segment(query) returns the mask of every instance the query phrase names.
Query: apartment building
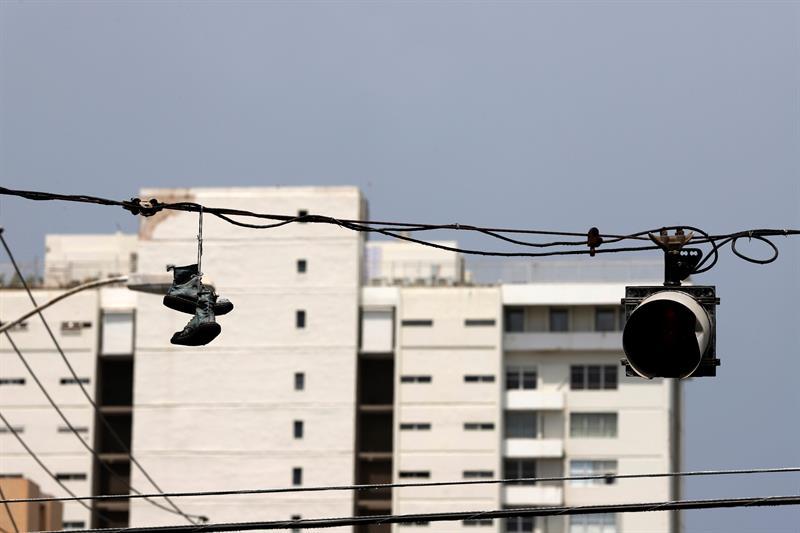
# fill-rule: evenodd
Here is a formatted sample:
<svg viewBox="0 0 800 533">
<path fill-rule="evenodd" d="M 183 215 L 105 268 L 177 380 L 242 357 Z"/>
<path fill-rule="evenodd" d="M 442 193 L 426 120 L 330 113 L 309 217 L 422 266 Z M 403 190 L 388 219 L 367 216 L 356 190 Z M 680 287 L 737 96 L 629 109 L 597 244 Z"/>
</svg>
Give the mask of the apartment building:
<svg viewBox="0 0 800 533">
<path fill-rule="evenodd" d="M 0 530 L 9 532 L 14 531 L 27 532 L 57 530 L 62 528 L 62 504 L 58 502 L 50 502 L 17 504 L 4 506 L 0 510 Z M 38 485 L 19 475 L 5 475 L 0 478 L 0 492 L 5 498 L 16 499 L 50 497 L 50 495 L 40 491 Z"/>
<path fill-rule="evenodd" d="M 680 382 L 626 377 L 620 364 L 624 285 L 659 283 L 660 266 L 610 262 L 530 263 L 508 283 L 472 281 L 459 254 L 402 243 L 366 240 L 364 235 L 331 225 L 294 224 L 267 230 L 242 229 L 205 215 L 202 271 L 221 295 L 234 301 L 235 311 L 218 319 L 224 332 L 206 348 L 171 346 L 168 338 L 191 318 L 163 307 L 160 297 L 117 287 L 83 292 L 45 312 L 52 326 L 81 322 L 79 334 L 59 330 L 59 338 L 105 416 L 162 489 L 173 491 L 557 476 L 670 471 L 680 467 Z M 615 503 L 676 498 L 681 492 L 678 480 L 646 479 L 479 485 L 180 499 L 182 511 L 208 516 L 214 522 Z M 100 453 L 97 460 L 58 427 L 63 424 L 31 382 L 5 339 L 0 339 L 0 407 L 36 451 L 44 450 L 54 471 L 84 475 L 70 482 L 79 494 L 153 490 L 79 392 L 60 382 L 66 370 L 36 319 L 11 335 L 68 414 Z M 366 218 L 366 201 L 357 189 L 349 187 L 144 190 L 141 196 L 285 214 L 319 213 L 346 219 Z M 362 528 L 366 531 L 534 531 L 538 533 L 680 531 L 674 513 L 638 514 L 436 522 Z M 165 265 L 196 262 L 198 214 L 167 212 L 143 220 L 133 249 L 122 239 L 104 266 L 165 278 Z M 142 500 L 99 506 L 103 519 L 70 502 L 65 505 L 65 527 L 176 524 L 186 521 Z M 0 435 L 0 471 L 24 473 L 54 495 L 64 492 L 43 474 L 7 432 Z M 24 292 L 6 289 L 0 293 L 0 313 L 5 321 L 28 310 Z M 58 273 L 69 272 L 69 238 L 61 238 Z M 46 300 L 58 290 L 35 290 L 37 299 Z"/>
</svg>

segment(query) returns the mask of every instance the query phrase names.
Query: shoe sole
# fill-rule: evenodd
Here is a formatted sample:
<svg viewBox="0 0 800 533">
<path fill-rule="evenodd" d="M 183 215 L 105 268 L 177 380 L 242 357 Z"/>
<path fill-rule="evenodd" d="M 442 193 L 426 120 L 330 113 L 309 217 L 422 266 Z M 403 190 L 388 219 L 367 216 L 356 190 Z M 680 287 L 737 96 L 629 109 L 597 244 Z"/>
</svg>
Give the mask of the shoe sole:
<svg viewBox="0 0 800 533">
<path fill-rule="evenodd" d="M 166 295 L 163 300 L 163 304 L 167 307 L 174 310 L 188 314 L 195 314 L 197 302 L 196 300 L 186 299 L 176 296 Z M 232 304 L 229 306 L 214 305 L 214 312 L 215 316 L 219 316 L 227 314 L 234 308 Z"/>
<path fill-rule="evenodd" d="M 199 346 L 208 344 L 218 336 L 221 332 L 221 328 L 219 324 L 215 323 L 205 323 L 198 326 L 195 335 L 191 336 L 192 342 L 189 343 L 185 342 L 180 342 L 182 339 L 173 339 L 171 342 L 175 344 L 187 346 Z"/>
</svg>

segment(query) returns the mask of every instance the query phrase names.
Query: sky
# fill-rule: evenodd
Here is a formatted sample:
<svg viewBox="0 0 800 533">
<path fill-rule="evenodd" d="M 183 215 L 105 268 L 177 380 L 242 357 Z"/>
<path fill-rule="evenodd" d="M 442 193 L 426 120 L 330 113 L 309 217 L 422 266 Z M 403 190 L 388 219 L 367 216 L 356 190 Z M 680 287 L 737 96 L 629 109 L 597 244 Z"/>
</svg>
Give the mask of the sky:
<svg viewBox="0 0 800 533">
<path fill-rule="evenodd" d="M 372 218 L 580 231 L 596 226 L 606 233 L 626 233 L 673 224 L 694 225 L 716 234 L 761 227 L 800 228 L 800 4 L 795 2 L 92 2 L 0 1 L 0 184 L 7 187 L 127 199 L 144 187 L 304 185 L 357 185 L 369 199 Z M 800 238 L 780 238 L 780 258 L 769 266 L 746 263 L 725 250 L 717 267 L 694 281 L 718 286 L 718 339 L 719 377 L 692 380 L 685 385 L 685 469 L 800 466 L 800 307 Z M 0 225 L 19 260 L 42 259 L 46 233 L 106 233 L 136 230 L 136 218 L 119 209 L 0 197 Z M 743 531 L 798 532 L 800 509 L 790 507 L 685 512 L 686 533 Z M 800 493 L 798 474 L 687 480 L 685 497 L 693 498 Z M 741 241 L 740 250 L 762 257 L 768 253 L 758 242 Z M 464 245 L 489 246 L 475 237 L 457 235 Z M 631 259 L 659 259 L 657 252 L 640 252 Z"/>
</svg>

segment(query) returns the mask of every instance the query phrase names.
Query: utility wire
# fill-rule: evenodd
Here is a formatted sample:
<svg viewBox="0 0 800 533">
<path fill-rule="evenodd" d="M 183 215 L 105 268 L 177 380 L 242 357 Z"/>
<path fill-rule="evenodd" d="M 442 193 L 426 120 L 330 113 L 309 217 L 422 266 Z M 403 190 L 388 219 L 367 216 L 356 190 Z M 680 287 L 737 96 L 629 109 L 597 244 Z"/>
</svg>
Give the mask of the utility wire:
<svg viewBox="0 0 800 533">
<path fill-rule="evenodd" d="M 90 446 L 81 436 L 60 408 L 55 402 L 38 377 L 11 337 L 7 330 L 5 334 L 10 344 L 31 376 L 50 404 L 52 406 L 69 429 L 86 449 L 91 453 L 98 463 L 115 478 L 123 484 L 132 492 L 136 494 L 140 494 L 140 492 L 131 486 L 122 476 L 117 473 L 100 457 L 99 453 Z M 172 509 L 146 498 L 146 501 L 163 510 L 174 513 Z M 130 496 L 126 494 L 121 497 L 126 499 Z M 187 515 L 180 513 L 184 516 L 188 519 Z M 194 521 L 189 520 L 193 525 Z"/>
<path fill-rule="evenodd" d="M 800 467 L 776 467 L 774 468 L 761 468 L 653 473 L 629 474 L 606 474 L 598 475 L 491 479 L 456 481 L 345 485 L 252 489 L 205 491 L 195 491 L 124 495 L 99 495 L 70 498 L 41 497 L 4 500 L 0 503 L 16 504 L 38 502 L 88 500 L 98 501 L 124 499 L 151 498 L 168 496 L 173 498 L 186 497 L 248 495 L 311 492 L 344 491 L 364 491 L 397 488 L 414 488 L 473 485 L 516 484 L 530 484 L 561 481 L 583 481 L 590 480 L 610 482 L 621 479 L 666 478 L 729 475 L 745 475 L 775 473 L 800 473 Z"/>
<path fill-rule="evenodd" d="M 320 215 L 291 216 L 262 213 L 236 209 L 209 207 L 192 202 L 161 203 L 154 199 L 144 203 L 136 197 L 127 202 L 85 195 L 67 195 L 36 191 L 16 190 L 0 187 L 0 194 L 16 196 L 38 201 L 57 200 L 121 207 L 136 215 L 150 216 L 164 209 L 180 211 L 197 212 L 201 210 L 237 226 L 255 229 L 271 229 L 295 222 L 326 223 L 361 232 L 376 232 L 393 238 L 439 249 L 472 255 L 506 257 L 541 257 L 628 252 L 661 249 L 655 245 L 597 249 L 602 243 L 609 244 L 627 240 L 650 241 L 649 235 L 667 227 L 621 235 L 595 233 L 599 240 L 593 243 L 589 233 L 540 230 L 536 229 L 491 228 L 463 224 L 435 224 L 341 219 Z M 778 256 L 778 250 L 767 237 L 800 235 L 800 229 L 757 229 L 721 235 L 710 235 L 700 229 L 687 226 L 679 226 L 697 232 L 703 237 L 692 241 L 697 244 L 710 244 L 713 252 L 695 268 L 694 275 L 708 271 L 716 264 L 720 247 L 731 242 L 733 254 L 752 263 L 763 264 L 773 262 Z M 451 247 L 411 237 L 404 233 L 430 230 L 474 231 L 510 243 L 527 247 L 541 248 L 575 246 L 588 246 L 586 250 L 564 250 L 544 252 L 501 252 Z M 764 260 L 750 257 L 736 250 L 736 241 L 744 237 L 760 240 L 767 243 L 773 250 L 774 255 Z M 586 240 L 545 242 L 541 243 L 524 241 L 503 235 L 501 233 L 574 237 L 581 237 Z M 277 222 L 269 224 L 253 224 L 234 220 L 233 216 L 272 220 Z M 713 257 L 711 263 L 703 270 L 699 267 Z"/>
<path fill-rule="evenodd" d="M 8 430 L 17 440 L 20 444 L 49 477 L 53 479 L 64 491 L 72 496 L 81 505 L 88 510 L 98 518 L 107 520 L 107 517 L 77 497 L 74 492 L 61 481 L 42 461 L 35 452 L 31 449 L 0 411 L 0 421 L 2 421 Z"/>
<path fill-rule="evenodd" d="M 4 502 L 4 507 L 8 515 L 13 528 L 16 533 L 20 533 L 20 532 L 15 519 L 8 504 Z M 6 501 L 6 497 L 2 488 L 2 483 L 0 483 L 0 498 Z"/>
<path fill-rule="evenodd" d="M 143 527 L 73 530 L 73 533 L 187 533 L 287 529 L 310 529 L 349 526 L 423 522 L 489 519 L 499 518 L 559 516 L 604 513 L 631 513 L 678 510 L 770 506 L 800 505 L 800 496 L 786 496 L 668 501 L 642 503 L 522 508 L 482 511 L 472 511 L 387 515 L 356 516 L 337 518 L 329 518 L 210 524 L 191 526 L 153 526 Z"/>
<path fill-rule="evenodd" d="M 135 466 L 140 470 L 157 491 L 164 492 L 148 473 L 134 457 L 130 449 L 122 440 L 100 410 L 99 407 L 84 386 L 60 345 L 41 310 L 36 310 L 48 334 L 75 381 L 79 386 L 83 394 L 92 406 L 98 418 L 106 428 L 109 433 Z M 2 229 L 0 229 L 0 240 L 34 308 L 39 307 L 3 235 Z M 96 453 L 75 430 L 61 412 L 44 387 L 40 385 L 41 389 L 52 405 L 61 415 L 67 425 L 80 441 L 96 456 L 99 463 L 115 476 L 119 477 Z M 164 498 L 172 508 L 165 507 L 151 500 L 146 501 L 166 511 L 181 515 L 191 523 L 195 523 L 193 518 L 183 512 L 170 499 Z M 24 361 L 24 357 L 16 347 L 6 330 L 6 335 L 20 358 Z M 40 383 L 33 371 L 25 362 L 26 366 L 36 382 Z M 205 516 L 194 516 L 201 521 L 207 521 Z M 128 484 L 131 491 L 139 492 Z"/>
</svg>

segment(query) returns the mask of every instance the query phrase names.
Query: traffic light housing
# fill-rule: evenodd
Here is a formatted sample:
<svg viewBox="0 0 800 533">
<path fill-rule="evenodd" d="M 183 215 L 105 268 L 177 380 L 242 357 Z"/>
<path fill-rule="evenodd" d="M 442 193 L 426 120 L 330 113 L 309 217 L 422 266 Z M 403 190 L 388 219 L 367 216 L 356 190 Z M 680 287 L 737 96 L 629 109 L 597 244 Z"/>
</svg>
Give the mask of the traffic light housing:
<svg viewBox="0 0 800 533">
<path fill-rule="evenodd" d="M 714 286 L 694 286 L 667 285 L 663 286 L 626 286 L 626 295 L 622 300 L 625 310 L 626 322 L 623 332 L 622 344 L 627 358 L 622 360 L 627 376 L 681 378 L 708 376 L 715 376 L 720 362 L 716 357 L 716 307 L 719 303 Z"/>
</svg>

